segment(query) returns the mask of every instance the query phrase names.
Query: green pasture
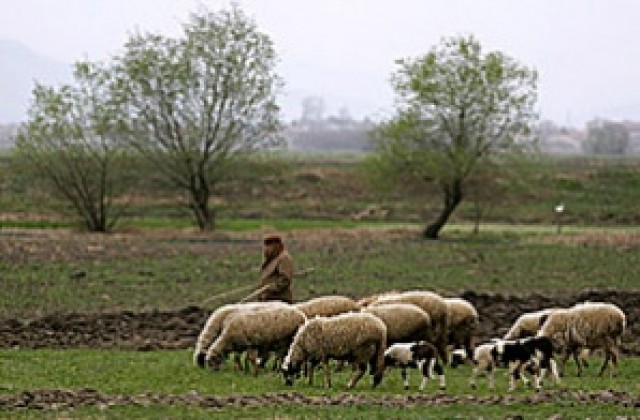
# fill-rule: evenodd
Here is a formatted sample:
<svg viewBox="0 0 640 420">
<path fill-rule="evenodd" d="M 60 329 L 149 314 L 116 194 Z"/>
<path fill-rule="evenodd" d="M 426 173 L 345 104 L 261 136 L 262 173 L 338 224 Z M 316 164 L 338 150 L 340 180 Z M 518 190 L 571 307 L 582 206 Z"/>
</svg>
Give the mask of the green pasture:
<svg viewBox="0 0 640 420">
<path fill-rule="evenodd" d="M 446 295 L 455 295 L 467 290 L 520 294 L 539 293 L 572 293 L 586 288 L 636 290 L 640 289 L 640 254 L 635 247 L 561 244 L 547 241 L 556 237 L 551 226 L 545 227 L 546 235 L 534 227 L 522 234 L 515 230 L 494 230 L 471 238 L 463 227 L 455 228 L 440 241 L 424 241 L 417 230 L 398 238 L 390 239 L 384 236 L 322 243 L 311 246 L 294 238 L 287 244 L 295 259 L 297 271 L 312 270 L 309 274 L 295 280 L 294 293 L 296 301 L 327 294 L 341 294 L 356 297 L 393 289 L 405 290 L 417 288 L 434 290 Z M 66 262 L 38 261 L 15 264 L 0 258 L 0 275 L 3 285 L 0 301 L 0 317 L 31 318 L 57 312 L 98 312 L 112 310 L 171 310 L 208 301 L 211 308 L 240 299 L 244 294 L 209 300 L 213 295 L 256 283 L 261 255 L 258 241 L 232 240 L 219 244 L 206 242 L 196 251 L 192 251 L 189 240 L 151 239 L 148 241 L 161 253 L 159 258 L 132 255 L 116 259 Z"/>
<path fill-rule="evenodd" d="M 333 389 L 322 388 L 322 374 L 317 372 L 314 385 L 307 384 L 305 380 L 298 380 L 292 388 L 286 387 L 278 374 L 267 371 L 255 376 L 234 371 L 229 362 L 219 373 L 198 368 L 192 364 L 192 353 L 186 350 L 138 352 L 77 349 L 79 350 L 0 350 L 0 394 L 13 394 L 36 389 L 80 389 L 89 388 L 108 395 L 138 395 L 146 393 L 180 395 L 195 391 L 204 395 L 234 395 L 263 394 L 294 391 L 309 395 L 336 395 L 347 392 L 345 386 L 351 373 L 347 370 L 333 373 Z M 597 403 L 586 405 L 568 399 L 538 405 L 486 406 L 456 404 L 451 406 L 406 408 L 402 410 L 371 406 L 309 407 L 292 405 L 266 408 L 210 410 L 192 407 L 135 406 L 113 407 L 106 410 L 87 408 L 66 412 L 65 416 L 95 416 L 113 418 L 120 417 L 201 418 L 213 415 L 223 417 L 270 417 L 284 415 L 296 418 L 359 418 L 363 416 L 378 418 L 420 418 L 426 416 L 433 418 L 452 417 L 503 416 L 519 413 L 529 416 L 550 416 L 560 412 L 571 418 L 634 414 L 633 409 Z M 597 377 L 596 372 L 602 359 L 592 358 L 590 365 L 582 378 L 575 377 L 572 365 L 567 368 L 567 374 L 560 385 L 546 384 L 548 389 L 580 390 L 585 391 L 605 389 L 640 395 L 640 386 L 637 379 L 640 375 L 640 359 L 622 359 L 618 377 Z M 464 366 L 457 369 L 447 369 L 447 394 L 484 396 L 506 393 L 508 381 L 504 371 L 496 372 L 496 392 L 487 390 L 485 378 L 479 377 L 477 390 L 471 390 L 468 385 L 470 366 Z M 411 390 L 403 391 L 399 370 L 389 369 L 379 389 L 371 389 L 371 379 L 368 375 L 362 378 L 352 393 L 370 396 L 400 395 L 418 393 L 419 377 L 415 370 L 410 372 Z M 518 396 L 532 395 L 535 391 L 520 385 L 513 395 Z M 423 393 L 437 393 L 437 381 L 431 381 Z M 9 417 L 18 418 L 19 412 L 9 412 Z"/>
</svg>

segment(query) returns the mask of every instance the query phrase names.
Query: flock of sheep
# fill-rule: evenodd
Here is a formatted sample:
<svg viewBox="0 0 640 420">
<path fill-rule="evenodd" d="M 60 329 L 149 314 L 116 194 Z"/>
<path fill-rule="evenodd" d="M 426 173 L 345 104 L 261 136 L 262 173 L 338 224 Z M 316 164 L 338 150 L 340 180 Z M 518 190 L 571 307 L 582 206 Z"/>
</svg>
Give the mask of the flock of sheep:
<svg viewBox="0 0 640 420">
<path fill-rule="evenodd" d="M 509 390 L 513 390 L 518 380 L 528 383 L 527 374 L 533 375 L 535 388 L 539 390 L 546 373 L 550 371 L 555 381 L 560 381 L 554 354 L 562 355 L 561 366 L 571 357 L 575 359 L 580 375 L 586 352 L 601 348 L 606 358 L 600 370 L 601 376 L 611 361 L 610 374 L 615 375 L 620 354 L 620 341 L 626 326 L 626 316 L 620 308 L 610 303 L 584 302 L 569 308 L 552 308 L 520 316 L 505 336 L 476 346 L 474 342 L 479 322 L 478 312 L 470 302 L 459 298 L 446 298 L 429 291 L 388 292 L 363 298 L 358 301 L 342 296 L 326 296 L 295 304 L 276 302 L 259 302 L 231 304 L 220 307 L 211 314 L 197 340 L 194 353 L 194 363 L 201 367 L 210 366 L 217 370 L 231 353 L 235 353 L 236 368 L 246 371 L 251 364 L 255 375 L 273 354 L 286 384 L 291 385 L 303 372 L 312 385 L 314 368 L 322 364 L 325 387 L 331 387 L 330 360 L 352 363 L 354 373 L 347 386 L 352 389 L 369 368 L 374 387 L 381 383 L 386 367 L 401 367 L 404 388 L 409 389 L 407 368 L 417 367 L 422 375 L 421 390 L 436 373 L 441 390 L 446 387 L 444 365 L 454 367 L 461 363 L 471 363 L 473 368 L 470 386 L 475 387 L 477 374 L 486 374 L 490 389 L 494 388 L 493 371 L 497 368 L 508 368 L 510 381 Z M 241 353 L 246 353 L 244 367 L 240 358 Z"/>
</svg>

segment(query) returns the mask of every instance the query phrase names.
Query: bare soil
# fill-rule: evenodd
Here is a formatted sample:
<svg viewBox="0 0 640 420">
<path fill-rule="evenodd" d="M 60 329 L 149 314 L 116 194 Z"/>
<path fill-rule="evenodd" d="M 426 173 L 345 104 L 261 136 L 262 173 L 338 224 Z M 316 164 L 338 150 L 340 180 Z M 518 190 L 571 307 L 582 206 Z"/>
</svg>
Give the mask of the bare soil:
<svg viewBox="0 0 640 420">
<path fill-rule="evenodd" d="M 53 389 L 28 391 L 11 395 L 0 395 L 0 411 L 5 410 L 33 409 L 40 410 L 60 410 L 91 406 L 106 409 L 111 406 L 134 405 L 170 405 L 191 406 L 209 409 L 273 407 L 285 405 L 314 406 L 367 405 L 393 408 L 441 406 L 456 404 L 493 405 L 507 406 L 517 404 L 541 404 L 564 403 L 571 401 L 578 403 L 596 403 L 616 405 L 622 407 L 640 407 L 640 397 L 623 392 L 607 390 L 603 391 L 545 391 L 524 396 L 518 395 L 497 395 L 485 396 L 463 395 L 449 395 L 445 393 L 373 396 L 346 393 L 330 396 L 310 396 L 297 392 L 287 392 L 245 395 L 232 395 L 226 396 L 206 395 L 193 391 L 185 395 L 155 394 L 151 393 L 135 395 L 106 395 L 92 389 L 86 389 L 74 391 Z"/>
<path fill-rule="evenodd" d="M 173 349 L 187 349 L 193 347 L 198 335 L 211 311 L 204 308 L 192 306 L 175 311 L 154 311 L 134 313 L 129 311 L 95 314 L 82 314 L 74 313 L 52 314 L 39 319 L 24 321 L 13 319 L 0 319 L 0 348 L 104 348 L 138 350 Z M 623 339 L 623 353 L 630 355 L 640 356 L 640 293 L 611 291 L 588 291 L 572 296 L 555 297 L 538 294 L 527 296 L 511 296 L 496 294 L 469 292 L 462 293 L 462 297 L 473 303 L 481 315 L 479 341 L 504 334 L 515 319 L 522 313 L 549 307 L 566 306 L 583 301 L 608 301 L 619 305 L 628 316 L 628 327 Z"/>
</svg>

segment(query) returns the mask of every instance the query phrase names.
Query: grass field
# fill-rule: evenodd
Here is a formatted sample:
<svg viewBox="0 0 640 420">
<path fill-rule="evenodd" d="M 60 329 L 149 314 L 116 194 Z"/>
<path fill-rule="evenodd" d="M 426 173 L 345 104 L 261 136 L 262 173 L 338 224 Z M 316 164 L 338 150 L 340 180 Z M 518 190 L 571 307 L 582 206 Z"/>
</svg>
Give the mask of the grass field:
<svg viewBox="0 0 640 420">
<path fill-rule="evenodd" d="M 424 223 L 438 211 L 441 199 L 435 190 L 377 191 L 365 182 L 356 157 L 298 157 L 267 166 L 223 187 L 214 201 L 219 216 L 217 233 L 194 232 L 188 212 L 180 208 L 175 193 L 147 184 L 143 194 L 134 196 L 120 227 L 111 235 L 87 235 L 74 230 L 75 221 L 30 188 L 29 182 L 4 171 L 0 186 L 0 323 L 9 319 L 30 320 L 52 315 L 178 310 L 191 305 L 213 307 L 240 299 L 243 293 L 212 300 L 211 296 L 256 283 L 261 256 L 260 239 L 265 232 L 282 232 L 299 270 L 310 272 L 294 280 L 296 301 L 332 293 L 356 297 L 392 289 L 429 289 L 449 296 L 471 291 L 535 300 L 542 296 L 550 302 L 588 290 L 637 293 L 640 289 L 640 195 L 640 164 L 637 160 L 615 161 L 572 159 L 551 160 L 531 170 L 526 182 L 508 182 L 497 185 L 479 236 L 472 235 L 474 203 L 464 202 L 438 241 L 425 241 L 419 236 Z M 637 409 L 606 398 L 609 390 L 640 400 L 640 358 L 624 357 L 618 378 L 596 378 L 599 359 L 595 358 L 584 378 L 576 378 L 570 369 L 561 386 L 549 387 L 551 393 L 534 404 L 535 392 L 521 389 L 507 397 L 505 377 L 498 375 L 497 399 L 492 403 L 481 379 L 479 391 L 468 389 L 469 367 L 449 372 L 447 395 L 456 398 L 435 404 L 412 401 L 402 389 L 399 372 L 389 372 L 380 388 L 372 391 L 366 376 L 353 393 L 345 394 L 346 372 L 338 373 L 333 391 L 299 382 L 291 389 L 284 386 L 280 377 L 269 372 L 256 378 L 226 369 L 216 374 L 193 367 L 190 350 L 135 351 L 81 348 L 60 350 L 16 348 L 0 342 L 0 399 L 58 389 L 76 393 L 86 389 L 130 401 L 124 404 L 63 404 L 56 410 L 20 409 L 0 410 L 0 418 L 373 418 L 504 418 L 518 415 L 528 418 L 608 418 L 640 416 Z M 310 398 L 328 396 L 327 404 L 277 403 L 277 395 L 293 391 Z M 214 409 L 187 399 L 196 395 L 230 398 L 224 408 Z M 561 201 L 568 207 L 558 235 L 552 208 Z M 242 406 L 248 397 L 266 400 L 260 407 Z M 372 207 L 373 215 L 356 222 L 354 215 Z M 344 394 L 361 398 L 351 403 L 341 403 Z M 424 394 L 435 395 L 435 383 Z M 638 336 L 627 338 L 638 344 Z"/>
<path fill-rule="evenodd" d="M 0 382 L 0 394 L 18 393 L 23 391 L 45 389 L 93 390 L 106 395 L 155 395 L 156 407 L 114 406 L 107 409 L 85 408 L 68 414 L 72 416 L 87 415 L 141 417 L 205 417 L 209 415 L 237 417 L 268 417 L 276 415 L 313 418 L 358 418 L 362 416 L 410 418 L 447 416 L 451 417 L 504 416 L 515 413 L 537 416 L 549 416 L 560 413 L 573 419 L 589 414 L 591 418 L 602 416 L 633 415 L 635 409 L 600 401 L 586 406 L 578 400 L 572 400 L 571 393 L 604 390 L 640 396 L 640 386 L 637 381 L 640 371 L 640 359 L 626 359 L 622 361 L 620 375 L 614 379 L 596 377 L 596 369 L 600 360 L 593 359 L 583 378 L 574 377 L 571 365 L 561 385 L 547 385 L 552 394 L 534 404 L 527 405 L 522 401 L 537 394 L 531 389 L 520 387 L 512 395 L 514 399 L 509 406 L 493 406 L 485 404 L 460 404 L 455 401 L 437 403 L 435 407 L 418 407 L 403 409 L 365 404 L 338 408 L 326 407 L 312 407 L 294 403 L 272 407 L 234 408 L 213 411 L 198 407 L 163 407 L 166 396 L 196 394 L 224 396 L 270 395 L 295 391 L 308 396 L 325 396 L 337 398 L 344 395 L 349 372 L 334 373 L 334 388 L 330 390 L 322 388 L 320 375 L 316 375 L 316 384 L 310 385 L 301 379 L 291 388 L 286 387 L 276 373 L 264 372 L 257 377 L 236 372 L 227 364 L 220 373 L 193 368 L 190 351 L 129 352 L 125 351 L 72 350 L 0 350 L 0 364 L 2 371 Z M 353 393 L 362 398 L 382 398 L 392 396 L 420 395 L 459 396 L 469 395 L 478 399 L 506 394 L 507 378 L 499 372 L 497 376 L 497 392 L 487 391 L 485 379 L 480 377 L 478 390 L 470 390 L 468 386 L 470 366 L 447 371 L 448 390 L 443 393 L 437 390 L 437 383 L 431 382 L 423 393 L 417 390 L 419 379 L 415 371 L 410 373 L 412 388 L 408 391 L 403 391 L 399 371 L 389 371 L 380 387 L 372 391 L 368 375 L 362 379 Z M 553 396 L 561 389 L 564 393 Z"/>
</svg>

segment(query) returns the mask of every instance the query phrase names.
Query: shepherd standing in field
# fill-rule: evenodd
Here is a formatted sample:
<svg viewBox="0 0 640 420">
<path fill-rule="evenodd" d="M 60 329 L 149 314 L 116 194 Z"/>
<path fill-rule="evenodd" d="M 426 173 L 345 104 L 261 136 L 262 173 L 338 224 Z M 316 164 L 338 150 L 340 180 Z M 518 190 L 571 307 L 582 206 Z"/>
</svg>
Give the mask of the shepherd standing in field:
<svg viewBox="0 0 640 420">
<path fill-rule="evenodd" d="M 259 301 L 281 301 L 289 303 L 293 303 L 292 289 L 291 289 L 293 277 L 294 269 L 293 259 L 286 249 L 281 237 L 277 235 L 268 235 L 263 240 L 263 262 L 261 266 L 261 273 L 259 283 L 259 293 L 257 297 Z"/>
</svg>

